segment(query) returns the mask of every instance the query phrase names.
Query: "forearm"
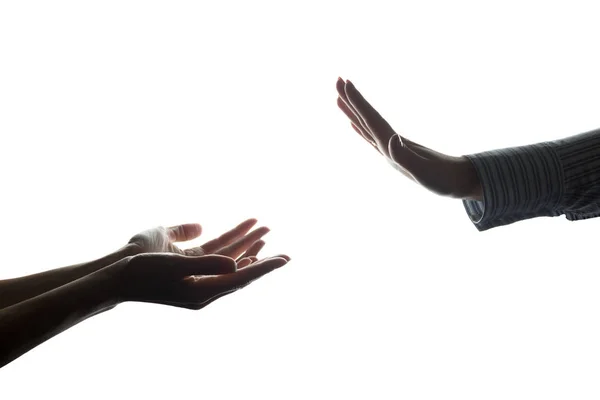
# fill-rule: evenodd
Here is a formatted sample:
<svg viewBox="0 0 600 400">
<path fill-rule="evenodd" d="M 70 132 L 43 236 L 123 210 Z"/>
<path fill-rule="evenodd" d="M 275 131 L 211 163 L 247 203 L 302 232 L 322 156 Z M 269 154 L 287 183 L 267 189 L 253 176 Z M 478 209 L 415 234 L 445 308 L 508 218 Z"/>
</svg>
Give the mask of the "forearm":
<svg viewBox="0 0 600 400">
<path fill-rule="evenodd" d="M 66 284 L 37 296 L 0 310 L 0 368 L 52 337 L 89 317 L 114 307 L 117 303 L 115 279 L 112 275 L 112 268 L 104 268 Z"/>
<path fill-rule="evenodd" d="M 74 281 L 97 271 L 126 257 L 135 255 L 136 251 L 135 246 L 128 245 L 117 251 L 99 259 L 89 262 L 55 269 L 27 276 L 0 281 L 0 309 L 8 307 L 39 295 Z"/>
</svg>

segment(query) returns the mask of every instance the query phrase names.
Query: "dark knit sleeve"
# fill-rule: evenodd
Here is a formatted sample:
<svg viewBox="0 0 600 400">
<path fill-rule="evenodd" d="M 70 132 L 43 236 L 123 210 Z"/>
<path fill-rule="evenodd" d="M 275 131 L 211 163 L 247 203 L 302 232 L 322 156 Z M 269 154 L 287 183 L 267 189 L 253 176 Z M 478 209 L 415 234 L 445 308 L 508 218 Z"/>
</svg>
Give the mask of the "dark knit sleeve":
<svg viewBox="0 0 600 400">
<path fill-rule="evenodd" d="M 474 164 L 484 192 L 482 201 L 464 200 L 463 203 L 468 215 L 478 230 L 482 231 L 492 228 L 536 217 L 565 215 L 568 220 L 578 220 L 600 216 L 600 129 L 556 141 L 490 151 L 465 156 Z"/>
</svg>

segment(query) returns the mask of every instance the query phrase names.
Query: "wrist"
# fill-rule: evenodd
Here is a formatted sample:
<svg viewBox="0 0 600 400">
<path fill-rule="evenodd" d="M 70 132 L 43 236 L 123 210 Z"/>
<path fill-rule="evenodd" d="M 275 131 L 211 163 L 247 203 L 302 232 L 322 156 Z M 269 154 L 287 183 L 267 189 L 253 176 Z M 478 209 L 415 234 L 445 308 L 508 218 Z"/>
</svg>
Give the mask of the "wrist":
<svg viewBox="0 0 600 400">
<path fill-rule="evenodd" d="M 121 258 L 130 257 L 144 253 L 142 249 L 138 244 L 134 243 L 128 243 L 123 247 L 116 252 L 123 256 Z"/>
<path fill-rule="evenodd" d="M 462 156 L 460 159 L 461 166 L 460 171 L 461 179 L 464 183 L 464 188 L 460 197 L 464 200 L 470 200 L 483 201 L 483 191 L 480 179 L 477 171 L 474 165 L 468 157 Z"/>
<path fill-rule="evenodd" d="M 104 278 L 104 287 L 108 296 L 108 301 L 113 306 L 125 302 L 127 298 L 126 294 L 127 286 L 125 276 L 125 270 L 129 262 L 135 256 L 127 256 L 106 267 L 101 271 Z"/>
</svg>

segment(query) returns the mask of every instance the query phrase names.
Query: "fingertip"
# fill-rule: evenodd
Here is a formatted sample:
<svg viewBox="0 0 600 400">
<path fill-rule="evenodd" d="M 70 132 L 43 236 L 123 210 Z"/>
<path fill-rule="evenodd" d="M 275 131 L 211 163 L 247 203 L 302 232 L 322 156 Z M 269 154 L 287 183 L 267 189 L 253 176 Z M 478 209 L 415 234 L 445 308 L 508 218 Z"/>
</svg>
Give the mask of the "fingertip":
<svg viewBox="0 0 600 400">
<path fill-rule="evenodd" d="M 336 83 L 336 89 L 338 93 L 339 94 L 341 95 L 345 93 L 345 82 L 340 78 L 338 78 L 338 80 Z"/>
<path fill-rule="evenodd" d="M 359 93 L 355 86 L 353 85 L 351 81 L 347 80 L 344 88 L 344 92 L 346 96 L 352 105 L 355 107 L 357 106 L 356 103 L 360 100 Z"/>
<path fill-rule="evenodd" d="M 270 232 L 270 228 L 263 226 L 264 227 L 257 228 L 255 232 L 260 232 L 260 234 L 264 235 Z"/>
<path fill-rule="evenodd" d="M 256 224 L 259 221 L 255 218 L 249 218 L 240 225 L 248 225 L 252 226 Z"/>
<path fill-rule="evenodd" d="M 186 229 L 189 229 L 189 233 L 188 237 L 193 238 L 195 238 L 201 235 L 202 231 L 202 226 L 198 223 L 194 223 L 190 224 L 186 224 Z"/>
<path fill-rule="evenodd" d="M 286 263 L 290 261 L 291 259 L 290 257 L 284 254 L 280 254 L 271 258 L 273 259 L 284 260 L 285 262 Z"/>
</svg>

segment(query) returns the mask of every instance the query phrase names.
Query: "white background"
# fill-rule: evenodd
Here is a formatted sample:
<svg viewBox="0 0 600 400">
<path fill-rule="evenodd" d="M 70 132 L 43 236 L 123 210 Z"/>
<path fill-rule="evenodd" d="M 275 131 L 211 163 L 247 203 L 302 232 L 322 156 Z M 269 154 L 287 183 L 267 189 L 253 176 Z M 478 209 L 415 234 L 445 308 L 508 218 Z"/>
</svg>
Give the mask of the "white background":
<svg viewBox="0 0 600 400">
<path fill-rule="evenodd" d="M 598 221 L 567 222 L 563 217 L 530 220 L 480 233 L 472 225 L 459 201 L 436 197 L 401 176 L 361 140 L 335 105 L 337 75 L 350 79 L 401 134 L 452 156 L 549 140 L 598 128 L 600 103 L 600 26 L 593 2 L 459 1 L 380 2 L 186 1 L 119 1 L 7 1 L 0 3 L 0 208 L 1 277 L 9 278 L 97 258 L 122 246 L 133 234 L 153 226 L 202 222 L 205 241 L 252 216 L 272 229 L 263 255 L 286 253 L 294 259 L 288 266 L 198 312 L 157 305 L 128 303 L 86 321 L 53 338 L 0 370 L 0 397 L 8 399 L 188 399 L 400 399 L 591 399 L 600 396 Z"/>
</svg>

